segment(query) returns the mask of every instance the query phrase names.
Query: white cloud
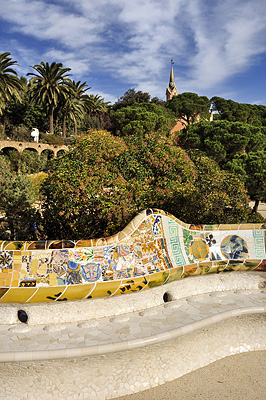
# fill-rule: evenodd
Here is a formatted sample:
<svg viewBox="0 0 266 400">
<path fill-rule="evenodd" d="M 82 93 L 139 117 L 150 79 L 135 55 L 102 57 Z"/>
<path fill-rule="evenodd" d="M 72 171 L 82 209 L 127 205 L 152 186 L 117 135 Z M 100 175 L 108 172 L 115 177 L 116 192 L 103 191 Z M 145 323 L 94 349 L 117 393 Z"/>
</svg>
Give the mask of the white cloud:
<svg viewBox="0 0 266 400">
<path fill-rule="evenodd" d="M 258 56 L 266 51 L 265 39 L 266 27 L 266 4 L 264 0 L 212 0 L 130 0 L 97 0 L 97 2 L 85 0 L 58 0 L 55 5 L 42 0 L 9 0 L 1 5 L 1 18 L 12 23 L 12 31 L 25 35 L 29 38 L 27 44 L 18 41 L 17 54 L 23 58 L 21 64 L 33 65 L 42 61 L 57 61 L 72 69 L 73 74 L 79 79 L 90 74 L 109 74 L 123 82 L 123 85 L 150 92 L 152 96 L 164 97 L 164 89 L 168 82 L 170 57 L 175 59 L 175 73 L 181 82 L 181 91 L 205 92 L 218 87 L 229 78 L 246 69 L 256 62 Z M 30 45 L 30 37 L 40 43 L 39 48 Z"/>
</svg>

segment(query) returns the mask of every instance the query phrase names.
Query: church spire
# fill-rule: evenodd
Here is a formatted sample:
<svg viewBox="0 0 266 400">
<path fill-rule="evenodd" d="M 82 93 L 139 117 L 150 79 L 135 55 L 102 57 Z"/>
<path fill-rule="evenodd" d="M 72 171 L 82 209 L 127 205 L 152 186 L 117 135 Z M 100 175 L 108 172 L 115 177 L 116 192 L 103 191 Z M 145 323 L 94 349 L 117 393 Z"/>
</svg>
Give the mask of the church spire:
<svg viewBox="0 0 266 400">
<path fill-rule="evenodd" d="M 166 90 L 166 100 L 169 100 L 173 98 L 171 97 L 178 95 L 178 93 L 177 89 L 175 85 L 174 79 L 173 66 L 174 63 L 172 59 L 171 60 L 171 67 L 170 76 L 169 85 Z"/>
<path fill-rule="evenodd" d="M 174 80 L 173 67 L 171 64 L 171 68 L 170 77 L 169 86 L 174 86 L 175 85 Z"/>
</svg>

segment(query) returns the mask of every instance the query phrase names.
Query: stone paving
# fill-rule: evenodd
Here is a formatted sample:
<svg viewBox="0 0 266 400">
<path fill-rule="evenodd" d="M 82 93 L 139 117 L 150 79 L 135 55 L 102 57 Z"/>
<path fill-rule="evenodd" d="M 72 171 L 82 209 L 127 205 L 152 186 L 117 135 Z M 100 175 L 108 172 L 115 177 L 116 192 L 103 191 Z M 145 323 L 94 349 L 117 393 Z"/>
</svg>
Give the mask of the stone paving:
<svg viewBox="0 0 266 400">
<path fill-rule="evenodd" d="M 0 362 L 8 362 L 57 359 L 101 354 L 132 349 L 158 343 L 178 337 L 205 326 L 230 318 L 247 314 L 266 313 L 266 290 L 257 289 L 255 290 L 241 290 L 206 293 L 168 302 L 162 305 L 141 311 L 116 316 L 71 323 L 29 326 L 26 324 L 0 325 Z"/>
</svg>

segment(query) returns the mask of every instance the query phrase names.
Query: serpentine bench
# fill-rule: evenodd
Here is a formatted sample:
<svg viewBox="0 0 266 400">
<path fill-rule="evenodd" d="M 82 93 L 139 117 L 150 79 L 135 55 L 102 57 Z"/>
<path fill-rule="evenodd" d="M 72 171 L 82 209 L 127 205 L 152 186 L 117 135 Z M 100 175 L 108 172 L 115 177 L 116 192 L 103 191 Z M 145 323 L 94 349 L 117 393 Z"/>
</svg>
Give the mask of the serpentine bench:
<svg viewBox="0 0 266 400">
<path fill-rule="evenodd" d="M 265 248 L 265 224 L 207 225 L 197 226 L 186 224 L 166 212 L 148 209 L 138 214 L 120 233 L 108 238 L 73 241 L 67 240 L 24 242 L 0 242 L 0 303 L 25 303 L 56 302 L 114 296 L 144 290 L 165 284 L 190 276 L 231 271 L 240 271 L 255 270 L 266 271 Z"/>
<path fill-rule="evenodd" d="M 226 356 L 246 351 L 266 350 L 265 230 L 266 226 L 262 224 L 218 225 L 189 225 L 162 211 L 148 209 L 136 216 L 124 230 L 109 238 L 73 241 L 65 240 L 26 242 L 0 242 L 0 396 L 6 399 L 28 398 L 59 399 L 108 399 L 143 390 L 169 381 Z"/>
</svg>

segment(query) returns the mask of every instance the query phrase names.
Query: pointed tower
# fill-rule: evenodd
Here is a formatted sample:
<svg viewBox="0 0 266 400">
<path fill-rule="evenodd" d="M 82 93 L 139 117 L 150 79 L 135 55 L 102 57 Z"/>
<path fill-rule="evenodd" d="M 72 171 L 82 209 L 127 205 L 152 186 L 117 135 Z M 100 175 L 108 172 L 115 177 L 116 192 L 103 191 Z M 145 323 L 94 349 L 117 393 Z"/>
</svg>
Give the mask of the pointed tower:
<svg viewBox="0 0 266 400">
<path fill-rule="evenodd" d="M 177 96 L 178 95 L 178 91 L 175 85 L 174 79 L 173 68 L 173 62 L 171 59 L 171 67 L 170 78 L 169 85 L 166 90 L 166 100 L 168 100 L 172 99 L 173 96 Z"/>
</svg>

